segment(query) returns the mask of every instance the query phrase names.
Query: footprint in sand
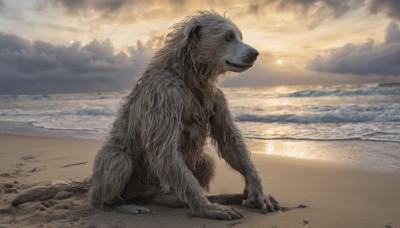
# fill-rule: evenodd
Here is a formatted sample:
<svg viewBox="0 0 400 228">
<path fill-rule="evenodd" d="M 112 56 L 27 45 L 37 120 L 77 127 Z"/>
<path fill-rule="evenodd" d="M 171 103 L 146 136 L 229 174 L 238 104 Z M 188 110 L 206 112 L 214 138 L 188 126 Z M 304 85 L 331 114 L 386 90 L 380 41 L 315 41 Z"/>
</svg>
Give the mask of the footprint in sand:
<svg viewBox="0 0 400 228">
<path fill-rule="evenodd" d="M 32 168 L 29 172 L 33 172 L 31 173 L 40 171 L 42 170 L 38 167 L 36 167 Z"/>
<path fill-rule="evenodd" d="M 57 204 L 57 202 L 53 200 L 49 200 L 45 201 L 42 201 L 41 204 L 46 208 L 50 208 Z"/>
<path fill-rule="evenodd" d="M 13 176 L 9 173 L 2 173 L 1 172 L 0 177 L 10 177 Z"/>
<path fill-rule="evenodd" d="M 0 177 L 4 177 L 9 178 L 17 176 L 21 173 L 22 170 L 20 169 L 15 169 L 17 170 L 13 170 L 10 172 L 5 172 L 0 174 Z"/>
<path fill-rule="evenodd" d="M 19 182 L 15 181 L 14 183 L 9 183 L 1 184 L 1 185 L 0 189 L 1 188 L 3 189 L 5 194 L 14 193 L 19 193 L 19 189 L 20 187 Z"/>
<path fill-rule="evenodd" d="M 387 223 L 386 223 L 384 227 L 387 228 L 392 228 L 392 224 L 393 223 L 389 222 Z"/>
<path fill-rule="evenodd" d="M 39 160 L 35 159 L 37 158 L 32 155 L 25 155 L 21 157 L 21 160 L 23 160 L 27 162 L 39 162 Z"/>
</svg>

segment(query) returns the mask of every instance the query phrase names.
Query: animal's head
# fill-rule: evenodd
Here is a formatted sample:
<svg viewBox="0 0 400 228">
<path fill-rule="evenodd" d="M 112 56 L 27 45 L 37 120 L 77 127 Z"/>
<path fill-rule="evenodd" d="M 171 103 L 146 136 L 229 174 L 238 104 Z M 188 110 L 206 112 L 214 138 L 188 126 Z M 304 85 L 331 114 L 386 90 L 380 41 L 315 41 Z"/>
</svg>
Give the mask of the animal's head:
<svg viewBox="0 0 400 228">
<path fill-rule="evenodd" d="M 230 20 L 213 12 L 201 11 L 197 15 L 188 17 L 182 22 L 173 26 L 174 32 L 168 34 L 166 44 L 168 46 L 177 48 L 177 55 L 182 55 L 197 66 L 203 66 L 207 69 L 198 69 L 201 71 L 213 71 L 218 74 L 229 71 L 242 72 L 252 67 L 258 56 L 258 51 L 242 41 L 242 34 L 238 27 Z"/>
</svg>

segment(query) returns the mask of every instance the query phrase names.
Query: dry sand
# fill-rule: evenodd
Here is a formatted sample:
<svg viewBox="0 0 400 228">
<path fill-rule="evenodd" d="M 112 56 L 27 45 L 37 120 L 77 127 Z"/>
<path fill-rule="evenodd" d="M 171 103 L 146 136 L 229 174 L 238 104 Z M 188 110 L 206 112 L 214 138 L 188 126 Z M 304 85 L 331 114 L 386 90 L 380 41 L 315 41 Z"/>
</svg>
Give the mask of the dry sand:
<svg viewBox="0 0 400 228">
<path fill-rule="evenodd" d="M 235 206 L 244 216 L 242 220 L 223 221 L 192 217 L 187 209 L 172 209 L 150 204 L 146 206 L 152 210 L 154 214 L 133 215 L 102 211 L 91 209 L 85 194 L 71 196 L 67 194 L 59 199 L 27 203 L 14 208 L 10 206 L 10 202 L 17 194 L 32 186 L 54 180 L 82 180 L 90 175 L 93 159 L 101 143 L 96 140 L 56 138 L 4 135 L 0 135 L 0 227 L 172 227 L 176 228 L 185 227 L 306 227 L 400 227 L 400 173 L 360 170 L 336 166 L 330 163 L 253 153 L 252 157 L 261 175 L 266 192 L 276 197 L 282 206 L 292 210 L 281 211 L 263 215 L 258 210 Z M 211 187 L 211 193 L 224 192 L 242 192 L 244 185 L 242 178 L 236 173 L 229 169 L 223 161 L 217 159 L 217 175 Z M 247 143 L 250 150 L 264 145 L 249 139 Z M 215 154 L 210 147 L 211 154 Z"/>
</svg>

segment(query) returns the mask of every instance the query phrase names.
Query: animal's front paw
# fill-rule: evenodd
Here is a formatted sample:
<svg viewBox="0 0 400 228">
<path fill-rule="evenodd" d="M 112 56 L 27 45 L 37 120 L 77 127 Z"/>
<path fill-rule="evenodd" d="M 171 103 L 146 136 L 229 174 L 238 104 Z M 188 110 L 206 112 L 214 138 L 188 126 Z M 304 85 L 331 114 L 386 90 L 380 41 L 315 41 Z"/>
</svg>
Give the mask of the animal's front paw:
<svg viewBox="0 0 400 228">
<path fill-rule="evenodd" d="M 217 219 L 230 220 L 235 219 L 239 219 L 243 217 L 241 213 L 232 208 L 216 204 L 208 204 L 203 207 L 194 208 L 193 211 L 195 216 L 208 218 Z"/>
<path fill-rule="evenodd" d="M 244 198 L 241 205 L 249 207 L 261 208 L 261 212 L 263 213 L 272 212 L 280 209 L 280 206 L 278 202 L 275 198 L 270 195 L 265 195 L 260 189 L 249 187 L 246 186 L 243 195 Z"/>
</svg>

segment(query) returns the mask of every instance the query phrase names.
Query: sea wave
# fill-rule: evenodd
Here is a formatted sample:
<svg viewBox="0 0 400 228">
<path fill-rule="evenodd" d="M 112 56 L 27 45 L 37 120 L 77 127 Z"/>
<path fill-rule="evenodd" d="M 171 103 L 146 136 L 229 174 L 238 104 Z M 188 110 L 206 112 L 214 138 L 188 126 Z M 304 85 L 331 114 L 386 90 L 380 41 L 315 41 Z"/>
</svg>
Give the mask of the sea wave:
<svg viewBox="0 0 400 228">
<path fill-rule="evenodd" d="M 118 104 L 107 104 L 107 105 L 96 107 L 82 107 L 70 110 L 55 110 L 51 109 L 43 110 L 38 109 L 36 110 L 19 108 L 5 109 L 0 109 L 0 116 L 12 116 L 16 117 L 21 116 L 63 116 L 67 115 L 90 116 L 116 116 L 118 109 Z"/>
<path fill-rule="evenodd" d="M 399 113 L 400 105 L 398 104 L 381 104 L 383 105 L 369 106 L 357 106 L 359 105 L 341 106 L 311 107 L 311 112 L 302 114 L 293 114 L 271 115 L 265 115 L 242 113 L 237 113 L 235 117 L 237 121 L 257 122 L 272 123 L 298 123 L 302 124 L 317 123 L 355 123 L 376 122 L 380 123 L 385 122 L 400 122 L 400 111 Z"/>
<path fill-rule="evenodd" d="M 375 138 L 370 138 L 362 136 L 349 137 L 345 138 L 322 138 L 302 137 L 273 137 L 269 138 L 265 137 L 258 137 L 248 136 L 245 138 L 260 140 L 285 140 L 304 141 L 321 141 L 325 142 L 332 141 L 366 141 L 381 142 L 385 142 L 400 143 L 400 139 L 395 139 Z"/>
<path fill-rule="evenodd" d="M 343 90 L 339 89 L 335 90 L 306 90 L 294 92 L 287 95 L 289 97 L 313 97 L 334 96 L 361 96 L 382 95 L 400 95 L 400 88 L 396 87 L 379 87 L 377 88 L 363 88 L 353 89 Z"/>
<path fill-rule="evenodd" d="M 80 115 L 84 115 L 99 116 L 115 116 L 117 113 L 117 109 L 115 105 L 109 105 L 104 107 L 98 108 L 84 108 L 76 110 L 70 114 Z"/>
</svg>

